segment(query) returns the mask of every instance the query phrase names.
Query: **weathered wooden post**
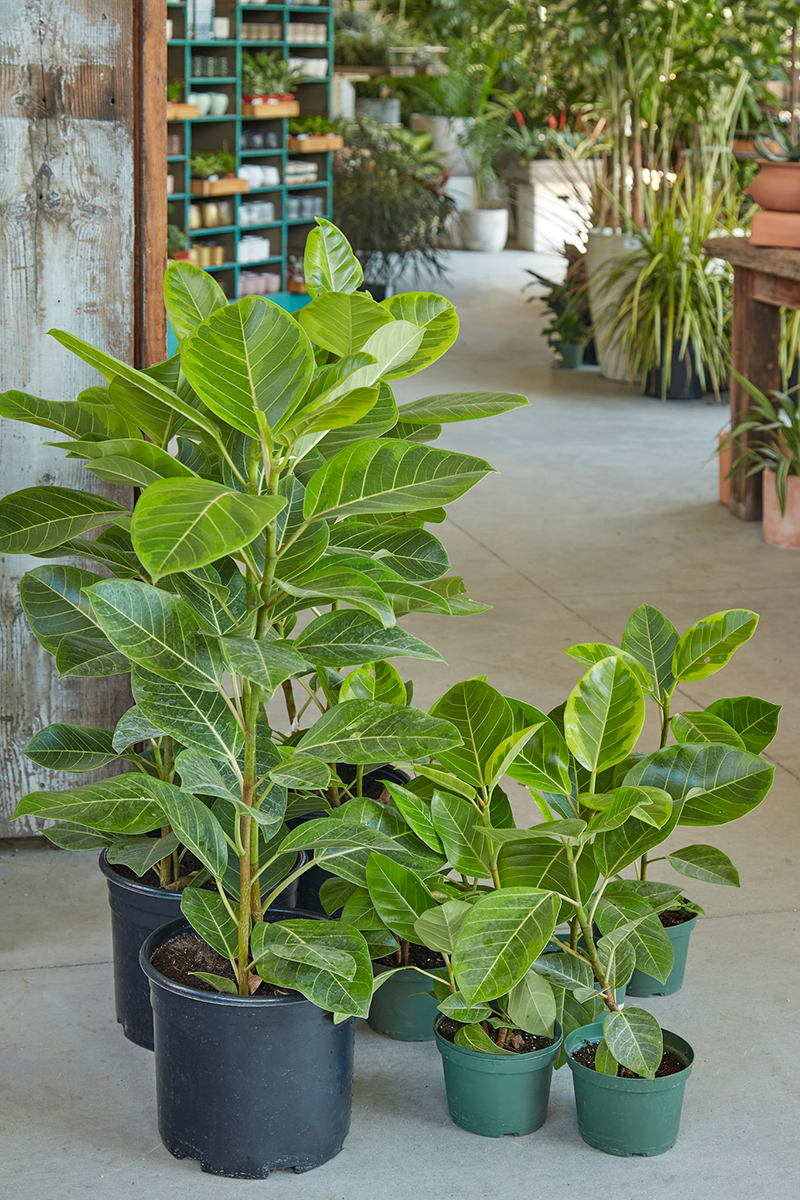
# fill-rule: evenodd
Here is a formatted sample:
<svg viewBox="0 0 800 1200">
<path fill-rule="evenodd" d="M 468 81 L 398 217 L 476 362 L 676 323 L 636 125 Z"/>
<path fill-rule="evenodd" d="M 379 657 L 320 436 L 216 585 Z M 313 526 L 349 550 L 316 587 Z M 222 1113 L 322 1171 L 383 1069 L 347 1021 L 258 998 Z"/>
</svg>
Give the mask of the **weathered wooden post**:
<svg viewBox="0 0 800 1200">
<path fill-rule="evenodd" d="M 166 251 L 165 148 L 166 0 L 0 0 L 0 391 L 13 388 L 56 400 L 73 400 L 83 388 L 102 381 L 96 373 L 45 335 L 51 327 L 63 328 L 138 366 L 164 355 L 165 323 L 159 296 Z M 58 681 L 53 661 L 30 635 L 18 598 L 20 575 L 43 561 L 10 556 L 0 559 L 0 836 L 19 836 L 37 827 L 7 821 L 16 799 L 29 790 L 53 786 L 54 778 L 21 756 L 21 748 L 37 728 L 57 719 L 109 727 L 131 702 L 125 677 Z M 61 452 L 43 444 L 58 437 L 35 427 L 0 420 L 0 471 L 3 493 L 47 483 L 102 492 L 110 490 Z"/>
</svg>

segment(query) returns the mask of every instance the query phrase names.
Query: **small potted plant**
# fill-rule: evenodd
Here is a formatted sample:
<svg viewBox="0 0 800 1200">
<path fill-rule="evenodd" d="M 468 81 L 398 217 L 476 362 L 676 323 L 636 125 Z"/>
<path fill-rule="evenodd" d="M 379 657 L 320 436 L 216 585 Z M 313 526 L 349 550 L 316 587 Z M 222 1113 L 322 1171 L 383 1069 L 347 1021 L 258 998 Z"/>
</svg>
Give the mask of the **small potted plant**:
<svg viewBox="0 0 800 1200">
<path fill-rule="evenodd" d="M 213 196 L 247 192 L 250 186 L 248 179 L 237 179 L 235 156 L 226 151 L 194 152 L 190 158 L 191 191 L 193 195 Z"/>
<path fill-rule="evenodd" d="M 745 190 L 759 206 L 767 210 L 782 213 L 800 213 L 800 143 L 796 144 L 791 141 L 785 129 L 777 126 L 770 120 L 770 136 L 757 135 L 754 139 L 757 148 L 763 156 L 757 160 L 759 171 Z"/>
<path fill-rule="evenodd" d="M 268 51 L 244 51 L 242 57 L 242 87 L 243 115 L 248 116 L 299 116 L 299 106 L 294 97 L 294 90 L 305 78 L 302 71 L 290 65 L 288 61 Z"/>
<path fill-rule="evenodd" d="M 509 217 L 507 202 L 496 166 L 496 161 L 501 151 L 509 112 L 505 105 L 492 104 L 465 127 L 460 139 L 472 160 L 476 194 L 475 208 L 465 208 L 459 215 L 459 225 L 464 247 L 469 250 L 495 253 L 504 249 L 508 239 Z"/>
<path fill-rule="evenodd" d="M 167 100 L 167 120 L 190 120 L 196 118 L 199 114 L 199 110 L 196 105 L 185 102 L 185 79 L 176 79 L 168 82 L 166 90 Z"/>
<path fill-rule="evenodd" d="M 173 224 L 168 224 L 167 231 L 167 245 L 169 257 L 176 261 L 188 261 L 190 240 L 186 232 L 179 227 Z"/>
<path fill-rule="evenodd" d="M 551 317 L 550 322 L 543 331 L 550 347 L 560 354 L 563 368 L 574 369 L 582 365 L 584 348 L 589 338 L 591 325 L 585 274 L 585 254 L 576 246 L 567 243 L 564 247 L 564 255 L 568 264 L 565 278 L 562 283 L 556 283 L 533 270 L 526 268 L 526 273 L 532 276 L 532 281 L 524 286 L 523 291 L 535 286 L 543 286 L 548 289 L 543 299 Z M 528 304 L 538 298 L 529 297 Z"/>
<path fill-rule="evenodd" d="M 721 453 L 727 450 L 735 459 L 730 467 L 729 474 L 741 464 L 749 464 L 748 474 L 763 473 L 763 510 L 762 527 L 764 539 L 769 545 L 785 549 L 800 549 L 800 420 L 796 398 L 784 392 L 773 392 L 768 396 L 738 373 L 734 372 L 741 385 L 747 390 L 753 401 L 747 417 L 729 432 L 721 444 Z M 745 448 L 741 454 L 736 453 L 743 444 Z"/>
</svg>

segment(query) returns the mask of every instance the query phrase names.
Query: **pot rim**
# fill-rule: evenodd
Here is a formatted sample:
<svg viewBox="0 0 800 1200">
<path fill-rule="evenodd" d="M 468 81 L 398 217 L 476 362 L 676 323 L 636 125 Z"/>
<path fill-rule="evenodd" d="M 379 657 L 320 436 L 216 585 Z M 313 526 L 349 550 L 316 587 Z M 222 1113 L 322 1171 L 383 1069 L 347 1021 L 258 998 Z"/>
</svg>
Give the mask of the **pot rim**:
<svg viewBox="0 0 800 1200">
<path fill-rule="evenodd" d="M 800 167 L 800 162 L 792 162 L 785 160 L 777 160 L 762 158 L 757 158 L 756 161 L 757 165 L 761 168 L 766 167 L 775 167 L 779 168 L 788 167 L 796 169 Z"/>
<path fill-rule="evenodd" d="M 683 1038 L 669 1030 L 662 1030 L 665 1049 L 673 1050 L 680 1059 L 687 1060 L 681 1071 L 657 1079 L 649 1080 L 644 1078 L 630 1079 L 622 1077 L 604 1075 L 576 1061 L 571 1054 L 579 1041 L 599 1043 L 603 1036 L 603 1022 L 594 1022 L 572 1031 L 564 1040 L 564 1048 L 567 1064 L 574 1075 L 587 1081 L 591 1080 L 600 1087 L 632 1092 L 648 1092 L 666 1090 L 683 1083 L 689 1078 L 695 1058 L 693 1047 Z"/>
<path fill-rule="evenodd" d="M 115 864 L 110 864 L 107 859 L 107 849 L 103 848 L 100 853 L 98 863 L 100 870 L 109 881 L 129 891 L 140 895 L 157 896 L 168 898 L 173 896 L 179 899 L 182 893 L 143 883 L 140 878 L 133 880 L 127 878 L 118 872 Z M 297 860 L 309 852 L 300 849 L 297 853 Z M 295 868 L 299 864 L 296 859 Z"/>
<path fill-rule="evenodd" d="M 185 930 L 196 932 L 184 916 L 161 926 L 147 937 L 142 945 L 139 956 L 141 969 L 153 985 L 194 1002 L 214 1004 L 227 1007 L 245 1004 L 255 1012 L 287 1004 L 304 1003 L 320 1008 L 298 992 L 293 992 L 285 996 L 245 997 L 224 993 L 207 992 L 170 980 L 155 968 L 150 961 L 156 950 L 173 936 Z M 303 909 L 268 909 L 275 920 L 300 918 L 315 920 L 330 920 L 330 918 Z"/>
<path fill-rule="evenodd" d="M 434 1030 L 437 1047 L 444 1058 L 446 1055 L 452 1059 L 463 1059 L 466 1064 L 471 1062 L 473 1066 L 493 1072 L 521 1073 L 540 1069 L 547 1066 L 556 1056 L 564 1040 L 563 1029 L 557 1019 L 554 1027 L 555 1041 L 549 1046 L 511 1057 L 486 1053 L 459 1046 L 441 1036 L 437 1027 L 444 1018 L 445 1014 L 439 1014 L 434 1021 Z"/>
</svg>

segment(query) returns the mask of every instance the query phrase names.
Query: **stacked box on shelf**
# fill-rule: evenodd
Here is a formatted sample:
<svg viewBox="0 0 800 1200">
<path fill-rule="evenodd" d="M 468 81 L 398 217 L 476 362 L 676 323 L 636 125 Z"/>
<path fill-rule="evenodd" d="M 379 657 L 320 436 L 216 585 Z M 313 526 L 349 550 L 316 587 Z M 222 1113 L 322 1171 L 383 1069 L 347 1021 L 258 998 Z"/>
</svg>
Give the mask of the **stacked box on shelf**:
<svg viewBox="0 0 800 1200">
<path fill-rule="evenodd" d="M 215 0 L 215 39 L 207 35 L 208 23 L 203 24 L 203 36 L 190 37 L 194 0 L 169 0 L 168 13 L 173 35 L 168 44 L 168 79 L 186 81 L 184 104 L 170 108 L 167 191 L 171 223 L 189 232 L 191 259 L 213 273 L 231 300 L 246 294 L 265 294 L 287 307 L 296 308 L 305 298 L 289 288 L 289 258 L 302 256 L 305 240 L 316 215 L 331 217 L 332 149 L 290 149 L 287 116 L 246 116 L 241 86 L 243 53 L 267 50 L 278 57 L 302 62 L 309 79 L 294 90 L 301 114 L 328 116 L 330 105 L 330 79 L 333 56 L 333 19 L 331 3 L 236 3 L 232 0 Z M 219 187 L 193 188 L 189 170 L 192 154 L 224 150 L 234 155 L 237 180 L 219 180 Z M 231 195 L 234 186 L 248 189 Z"/>
</svg>

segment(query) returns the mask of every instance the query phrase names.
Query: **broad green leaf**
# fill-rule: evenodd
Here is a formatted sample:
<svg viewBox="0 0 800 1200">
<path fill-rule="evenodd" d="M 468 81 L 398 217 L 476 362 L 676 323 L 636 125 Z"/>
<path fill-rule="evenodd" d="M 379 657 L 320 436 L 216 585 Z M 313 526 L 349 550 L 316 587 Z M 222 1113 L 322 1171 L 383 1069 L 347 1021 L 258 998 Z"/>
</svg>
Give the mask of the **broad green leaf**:
<svg viewBox="0 0 800 1200">
<path fill-rule="evenodd" d="M 180 794 L 179 790 L 171 785 L 139 772 L 134 771 L 59 792 L 42 791 L 27 794 L 14 809 L 13 818 L 29 815 L 68 821 L 106 832 L 129 834 L 146 833 L 170 822 L 165 818 L 166 806 L 174 793 Z"/>
<path fill-rule="evenodd" d="M 674 954 L 672 944 L 658 917 L 646 899 L 624 893 L 620 894 L 609 888 L 597 905 L 595 919 L 604 936 L 633 920 L 638 922 L 627 937 L 626 942 L 634 952 L 636 968 L 664 983 L 674 964 Z"/>
<path fill-rule="evenodd" d="M 374 361 L 356 371 L 330 393 L 327 399 L 331 400 L 355 388 L 371 387 L 384 377 L 389 378 L 414 356 L 423 339 L 424 331 L 416 325 L 406 321 L 396 320 L 388 323 L 375 330 L 363 345 L 363 353 L 370 356 Z"/>
<path fill-rule="evenodd" d="M 342 516 L 376 512 L 395 513 L 419 510 L 449 503 L 462 495 L 493 469 L 484 460 L 395 439 L 367 439 L 342 450 L 316 471 L 306 486 L 305 516 Z"/>
<path fill-rule="evenodd" d="M 375 852 L 370 857 L 366 867 L 367 884 L 371 900 L 380 918 L 391 931 L 407 941 L 416 941 L 415 921 L 435 903 L 434 898 L 421 879 L 414 873 L 384 855 Z"/>
<path fill-rule="evenodd" d="M 291 595 L 301 598 L 312 599 L 316 597 L 348 603 L 366 612 L 379 620 L 387 628 L 394 626 L 396 622 L 395 614 L 384 592 L 374 580 L 360 571 L 339 564 L 338 559 L 325 557 L 318 562 L 302 575 L 292 581 L 280 580 L 282 588 Z"/>
<path fill-rule="evenodd" d="M 131 675 L 133 697 L 140 711 L 160 729 L 185 745 L 196 746 L 222 758 L 237 754 L 243 742 L 242 730 L 222 695 L 212 693 L 167 680 L 141 667 L 134 666 Z"/>
<path fill-rule="evenodd" d="M 108 862 L 113 865 L 126 865 L 140 878 L 180 847 L 180 842 L 175 833 L 170 832 L 157 839 L 145 835 L 125 838 L 114 842 L 108 847 L 106 855 Z"/>
<path fill-rule="evenodd" d="M 329 292 L 351 293 L 356 291 L 363 281 L 363 271 L 347 240 L 337 227 L 323 218 L 316 217 L 317 226 L 310 231 L 306 240 L 304 259 L 304 275 L 308 292 L 314 298 Z"/>
<path fill-rule="evenodd" d="M 321 1008 L 333 1012 L 364 1017 L 368 1015 L 373 986 L 373 972 L 367 944 L 360 932 L 340 922 L 330 924 L 308 921 L 302 923 L 312 927 L 305 932 L 305 937 L 318 939 L 328 950 L 338 950 L 348 954 L 354 959 L 356 966 L 353 978 L 348 980 L 321 967 L 287 961 L 267 952 L 274 941 L 281 937 L 279 923 L 261 922 L 255 926 L 252 937 L 253 952 L 258 956 L 257 969 L 262 978 L 276 986 L 296 990 Z M 301 923 L 293 920 L 291 927 Z"/>
<path fill-rule="evenodd" d="M 445 1015 L 456 1021 L 472 1024 L 480 1022 L 485 1020 L 493 1015 L 493 1010 L 487 1005 L 468 1005 L 459 991 L 448 993 L 438 1006 L 440 1011 Z"/>
<path fill-rule="evenodd" d="M 480 1024 L 471 1024 L 457 1030 L 454 1037 L 454 1043 L 458 1046 L 471 1050 L 496 1055 L 513 1055 L 514 1052 L 499 1047 L 488 1035 Z"/>
<path fill-rule="evenodd" d="M 207 752 L 194 748 L 188 748 L 181 751 L 175 759 L 175 765 L 181 779 L 181 785 L 183 789 L 197 795 L 218 797 L 230 800 L 240 799 L 241 787 L 230 763 L 213 758 Z"/>
<path fill-rule="evenodd" d="M 143 570 L 132 552 L 121 550 L 108 542 L 108 535 L 118 531 L 113 526 L 93 539 L 80 537 L 72 538 L 52 550 L 39 552 L 36 557 L 49 558 L 62 558 L 75 557 L 100 563 L 108 568 L 118 578 L 129 578 L 138 577 L 143 574 Z"/>
<path fill-rule="evenodd" d="M 634 655 L 609 644 L 603 643 L 581 643 L 568 648 L 563 652 L 586 668 L 591 668 L 594 664 L 610 657 L 619 657 L 630 667 L 644 691 L 653 691 L 654 684 L 651 676 Z"/>
<path fill-rule="evenodd" d="M 507 1006 L 508 1014 L 515 1027 L 535 1035 L 553 1037 L 556 1014 L 556 1002 L 552 987 L 546 978 L 536 972 L 535 967 L 531 967 L 517 984 L 509 992 Z"/>
<path fill-rule="evenodd" d="M 415 940 L 429 949 L 452 955 L 462 925 L 472 906 L 463 900 L 451 899 L 422 913 L 415 922 Z"/>
<path fill-rule="evenodd" d="M 614 1076 L 618 1075 L 618 1064 L 609 1048 L 604 1038 L 596 1045 L 594 1065 L 596 1071 L 602 1074 Z"/>
<path fill-rule="evenodd" d="M 353 424 L 330 432 L 317 442 L 316 449 L 324 460 L 329 460 L 341 451 L 356 444 L 360 444 L 366 439 L 377 438 L 394 427 L 397 420 L 397 410 L 394 398 L 389 385 L 380 381 L 379 386 L 379 393 L 377 402 L 366 414 Z M 362 380 L 374 376 L 374 371 L 369 375 L 358 376 Z"/>
<path fill-rule="evenodd" d="M 37 732 L 23 749 L 23 753 L 38 765 L 55 771 L 84 772 L 95 770 L 117 759 L 118 754 L 113 745 L 112 734 L 109 730 L 59 723 L 54 723 Z"/>
<path fill-rule="evenodd" d="M 199 478 L 194 472 L 158 445 L 140 438 L 117 438 L 100 442 L 90 441 L 79 441 L 74 443 L 68 457 L 90 459 L 90 468 L 97 477 L 111 483 L 144 487 L 156 480 L 163 478 Z"/>
<path fill-rule="evenodd" d="M 256 438 L 260 436 L 259 413 L 263 414 L 269 424 L 274 425 L 290 410 L 309 385 L 314 367 L 313 351 L 307 335 L 287 311 L 261 297 L 249 296 L 213 313 L 185 340 L 181 355 L 182 369 L 195 392 L 212 411 L 235 428 Z"/>
<path fill-rule="evenodd" d="M 292 645 L 284 641 L 235 637 L 227 637 L 222 640 L 222 647 L 232 668 L 241 675 L 261 686 L 271 696 L 284 680 L 306 669 L 306 664 L 302 655 L 296 651 Z"/>
<path fill-rule="evenodd" d="M 224 674 L 225 666 L 219 643 L 203 633 L 192 610 L 184 601 L 150 585 L 130 580 L 104 580 L 87 589 L 98 624 L 114 646 L 134 662 L 163 677 L 201 690 L 218 691 Z"/>
<path fill-rule="evenodd" d="M 613 798 L 609 806 L 603 808 L 592 817 L 589 826 L 589 832 L 594 834 L 613 830 L 618 828 L 632 815 L 644 822 L 659 828 L 670 818 L 672 811 L 672 801 L 668 793 L 660 789 L 650 787 L 628 786 L 621 786 L 612 794 Z M 600 797 L 593 797 L 594 801 Z"/>
<path fill-rule="evenodd" d="M 497 865 L 502 888 L 521 887 L 549 889 L 567 896 L 572 896 L 572 885 L 565 847 L 554 842 L 524 843 L 512 842 L 501 846 Z M 583 850 L 577 864 L 577 868 L 582 900 L 586 902 L 594 889 L 597 879 L 598 871 L 593 859 L 592 846 L 586 845 Z M 558 919 L 562 921 L 574 916 L 574 907 L 565 901 Z"/>
<path fill-rule="evenodd" d="M 670 621 L 657 609 L 648 605 L 642 605 L 630 617 L 622 638 L 622 649 L 637 659 L 655 683 L 658 695 L 662 699 L 670 695 L 674 687 L 675 679 L 672 669 L 673 655 L 679 639 L 677 631 Z"/>
<path fill-rule="evenodd" d="M 434 395 L 400 406 L 399 417 L 404 422 L 423 425 L 431 422 L 443 424 L 489 417 L 528 405 L 528 400 L 521 394 L 485 391 L 481 392 L 459 392 Z"/>
<path fill-rule="evenodd" d="M 755 631 L 759 619 L 757 614 L 745 609 L 733 609 L 713 614 L 699 621 L 683 634 L 675 649 L 673 659 L 673 672 L 677 680 L 684 682 L 700 680 L 716 672 L 728 662 L 737 648 L 746 642 Z"/>
<path fill-rule="evenodd" d="M 163 734 L 135 705 L 128 709 L 118 722 L 112 738 L 112 746 L 118 755 L 137 742 L 160 738 Z"/>
<path fill-rule="evenodd" d="M 676 740 L 681 743 L 714 743 L 723 744 L 740 749 L 746 749 L 743 740 L 723 719 L 707 712 L 699 711 L 676 714 L 671 720 L 671 728 Z"/>
<path fill-rule="evenodd" d="M 317 666 L 340 667 L 395 657 L 405 657 L 444 661 L 439 652 L 411 634 L 397 627 L 385 628 L 379 621 L 359 611 L 342 610 L 323 614 L 311 622 L 295 639 L 295 648 L 310 662 Z"/>
<path fill-rule="evenodd" d="M 595 861 L 602 875 L 608 877 L 616 874 L 654 847 L 662 843 L 677 824 L 683 805 L 683 800 L 674 800 L 671 816 L 660 828 L 631 816 L 619 827 L 610 831 L 597 834 L 593 841 Z"/>
<path fill-rule="evenodd" d="M 237 985 L 232 979 L 209 972 L 197 971 L 191 971 L 189 975 L 199 978 L 213 986 L 217 992 L 221 993 L 237 995 Z"/>
<path fill-rule="evenodd" d="M 504 698 L 483 679 L 475 678 L 457 684 L 435 703 L 431 710 L 432 715 L 445 719 L 455 726 L 461 736 L 462 745 L 447 753 L 436 755 L 440 764 L 471 784 L 479 787 L 484 784 L 486 772 L 493 753 L 512 734 L 512 716 L 510 707 Z"/>
<path fill-rule="evenodd" d="M 462 797 L 468 800 L 474 800 L 477 795 L 476 789 L 451 773 L 440 770 L 427 764 L 421 764 L 416 767 L 417 777 L 413 782 L 421 784 L 423 779 L 439 785 L 444 790 Z M 429 788 L 431 798 L 434 790 Z"/>
<path fill-rule="evenodd" d="M 636 964 L 636 953 L 626 924 L 596 941 L 597 954 L 602 965 L 604 976 L 609 987 L 614 990 L 626 984 L 630 979 Z M 658 921 L 658 917 L 647 918 Z"/>
<path fill-rule="evenodd" d="M 304 736 L 300 744 L 302 753 L 311 754 L 328 762 L 342 761 L 354 764 L 379 763 L 428 757 L 457 744 L 459 735 L 449 722 L 432 717 L 414 708 L 367 701 L 347 701 L 328 710 Z"/>
<path fill-rule="evenodd" d="M 257 969 L 261 956 L 274 955 L 281 959 L 323 969 L 345 980 L 351 981 L 356 975 L 357 963 L 353 954 L 344 949 L 327 944 L 326 927 L 316 922 L 301 919 L 272 924 L 261 923 L 265 928 L 252 936 L 254 963 Z"/>
<path fill-rule="evenodd" d="M 75 851 L 106 849 L 114 843 L 115 835 L 91 830 L 85 827 L 69 822 L 64 822 L 47 827 L 43 832 L 48 841 L 61 848 Z"/>
<path fill-rule="evenodd" d="M 458 985 L 469 1003 L 495 1000 L 509 992 L 522 978 L 548 942 L 555 926 L 560 901 L 551 893 L 532 889 L 510 887 L 483 896 L 471 909 L 465 918 L 458 935 L 453 953 L 452 964 Z"/>
<path fill-rule="evenodd" d="M 161 802 L 170 824 L 183 843 L 217 879 L 223 877 L 228 859 L 228 847 L 220 824 L 206 805 L 185 789 L 174 788 L 163 797 Z"/>
<path fill-rule="evenodd" d="M 232 961 L 236 961 L 238 954 L 238 927 L 219 894 L 200 888 L 188 887 L 181 893 L 181 911 L 192 926 L 208 944 L 220 954 Z"/>
<path fill-rule="evenodd" d="M 424 329 L 424 335 L 414 355 L 403 364 L 386 375 L 388 379 L 404 378 L 425 369 L 443 355 L 455 341 L 459 330 L 458 316 L 452 303 L 439 295 L 423 292 L 394 294 L 380 304 L 397 322 L 407 322 Z"/>
<path fill-rule="evenodd" d="M 564 951 L 552 952 L 542 953 L 534 962 L 533 969 L 553 985 L 570 989 L 578 987 L 591 988 L 594 982 L 594 976 L 589 963 Z"/>
<path fill-rule="evenodd" d="M 66 488 L 48 486 L 24 489 L 0 498 L 0 553 L 21 554 L 35 554 L 61 546 L 65 541 L 110 522 L 122 514 L 128 514 L 130 510 L 105 497 Z"/>
<path fill-rule="evenodd" d="M 354 884 L 336 877 L 331 877 L 323 881 L 320 887 L 319 896 L 324 910 L 329 916 L 337 912 L 357 890 Z"/>
<path fill-rule="evenodd" d="M 771 742 L 777 733 L 778 723 L 781 706 L 755 697 L 746 696 L 716 700 L 704 711 L 724 721 L 737 732 L 743 742 L 745 749 L 754 754 L 761 754 Z"/>
<path fill-rule="evenodd" d="M 653 1079 L 663 1056 L 663 1039 L 661 1029 L 656 1018 L 643 1009 L 626 1006 L 624 1010 L 607 1013 L 603 1027 L 604 1039 L 611 1054 L 617 1062 L 643 1077 Z"/>
<path fill-rule="evenodd" d="M 595 664 L 583 677 L 570 694 L 565 711 L 565 739 L 572 753 L 587 770 L 597 772 L 621 762 L 635 746 L 644 723 L 645 707 L 642 691 L 633 670 L 619 657 L 605 659 Z"/>
<path fill-rule="evenodd" d="M 298 312 L 297 319 L 313 342 L 341 358 L 361 350 L 375 331 L 394 320 L 393 316 L 380 304 L 364 293 L 328 292 L 320 295 Z"/>
<path fill-rule="evenodd" d="M 518 700 L 507 698 L 515 729 L 541 722 L 532 735 L 525 743 L 519 755 L 508 768 L 509 776 L 529 788 L 570 796 L 572 790 L 569 750 L 561 732 L 554 723 L 539 710 Z"/>
<path fill-rule="evenodd" d="M 382 659 L 368 667 L 359 668 L 349 673 L 342 684 L 339 693 L 340 701 L 355 699 L 365 700 L 372 699 L 388 703 L 404 705 L 407 699 L 405 686 L 400 675 L 391 664 Z"/>
<path fill-rule="evenodd" d="M 291 580 L 301 575 L 322 557 L 328 545 L 329 537 L 329 525 L 323 520 L 313 522 L 298 534 L 303 521 L 303 508 L 305 489 L 295 476 L 285 476 L 280 485 L 280 494 L 286 497 L 287 505 L 278 515 L 277 526 L 278 561 L 277 572 L 279 578 Z M 262 538 L 250 548 L 257 565 L 261 570 L 263 563 Z"/>
<path fill-rule="evenodd" d="M 773 781 L 774 767 L 753 754 L 721 745 L 701 745 L 686 743 L 656 751 L 635 764 L 625 777 L 624 783 L 664 788 L 675 800 L 686 800 L 680 818 L 680 824 L 703 826 L 723 824 L 746 814 L 763 800 Z"/>
<path fill-rule="evenodd" d="M 281 431 L 281 440 L 288 443 L 297 439 L 295 449 L 301 457 L 306 448 L 317 442 L 330 431 L 349 427 L 368 415 L 378 401 L 379 387 L 360 386 L 338 395 L 328 403 L 322 403 L 303 408 L 297 415 L 285 423 Z"/>
<path fill-rule="evenodd" d="M 362 932 L 373 931 L 381 931 L 386 932 L 386 927 L 377 912 L 370 896 L 368 889 L 358 887 L 353 889 L 343 905 L 340 917 L 346 923 L 354 926 Z M 393 939 L 395 948 L 397 947 L 397 941 Z"/>
<path fill-rule="evenodd" d="M 398 809 L 414 833 L 429 847 L 438 853 L 444 853 L 441 839 L 436 831 L 431 813 L 430 805 L 406 788 L 390 781 L 386 781 L 385 786 Z"/>
<path fill-rule="evenodd" d="M 237 628 L 245 618 L 247 603 L 247 593 L 245 579 L 233 559 L 228 558 L 213 564 L 194 568 L 192 572 L 177 572 L 170 576 L 170 586 L 190 605 L 202 624 L 213 634 L 224 635 Z"/>
<path fill-rule="evenodd" d="M 172 261 L 168 263 L 164 279 L 164 300 L 168 318 L 176 337 L 180 340 L 186 337 L 214 312 L 228 304 L 228 299 L 212 275 L 203 269 L 189 262 Z"/>
<path fill-rule="evenodd" d="M 343 550 L 380 559 L 381 563 L 395 571 L 405 579 L 413 581 L 426 581 L 438 578 L 449 568 L 450 564 L 445 548 L 434 536 L 425 530 L 403 526 L 392 528 L 391 524 L 374 525 L 361 522 L 345 521 L 332 527 L 330 546 L 331 550 Z"/>
<path fill-rule="evenodd" d="M 107 403 L 101 406 L 86 405 L 78 401 L 51 401 L 16 390 L 11 390 L 0 394 L 0 415 L 60 432 L 77 439 L 94 439 L 99 442 L 103 439 L 129 436 L 134 430 Z"/>
<path fill-rule="evenodd" d="M 331 781 L 331 773 L 329 767 L 318 759 L 302 754 L 294 754 L 270 771 L 270 778 L 275 782 L 290 789 L 306 789 L 314 791 L 320 791 L 328 787 Z"/>
<path fill-rule="evenodd" d="M 585 821 L 577 819 L 565 819 L 543 822 L 524 830 L 512 829 L 486 830 L 487 835 L 501 842 L 512 841 L 525 841 L 545 839 L 559 840 L 564 839 L 570 843 L 577 844 L 581 841 L 587 827 Z"/>
<path fill-rule="evenodd" d="M 489 847 L 481 835 L 482 819 L 474 806 L 462 798 L 436 790 L 434 794 L 430 810 L 435 830 L 441 841 L 449 863 L 463 875 L 485 879 L 491 875 Z"/>
<path fill-rule="evenodd" d="M 163 480 L 149 485 L 135 507 L 132 528 L 133 543 L 138 556 L 155 581 L 175 571 L 188 571 L 211 563 L 251 543 L 286 504 L 281 496 L 252 496 L 230 490 L 212 482 L 199 480 Z"/>
<path fill-rule="evenodd" d="M 671 865 L 681 874 L 710 883 L 740 887 L 739 873 L 727 855 L 713 847 L 705 845 L 693 845 L 677 851 L 671 851 L 667 857 Z"/>
<path fill-rule="evenodd" d="M 510 769 L 537 728 L 544 723 L 544 721 L 515 732 L 501 742 L 492 752 L 484 769 L 484 782 L 489 789 L 493 789 Z"/>
<path fill-rule="evenodd" d="M 55 656 L 56 667 L 60 678 L 71 677 L 96 678 L 126 673 L 130 670 L 130 661 L 126 656 L 118 651 L 97 629 L 89 635 L 73 634 L 63 638 L 56 649 Z"/>
</svg>

